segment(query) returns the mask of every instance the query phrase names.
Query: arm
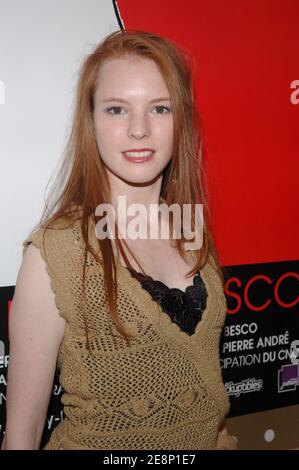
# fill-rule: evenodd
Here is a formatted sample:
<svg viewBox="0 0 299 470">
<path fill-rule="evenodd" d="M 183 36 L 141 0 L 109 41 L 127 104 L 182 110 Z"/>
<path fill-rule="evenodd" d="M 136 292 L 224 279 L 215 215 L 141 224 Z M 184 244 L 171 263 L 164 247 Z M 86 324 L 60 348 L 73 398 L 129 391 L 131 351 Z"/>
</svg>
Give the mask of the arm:
<svg viewBox="0 0 299 470">
<path fill-rule="evenodd" d="M 38 248 L 32 244 L 26 250 L 18 275 L 15 292 L 9 316 L 10 348 L 10 355 L 7 380 L 6 425 L 6 431 L 1 450 L 20 449 L 39 449 L 41 439 L 44 427 L 55 374 L 58 351 L 64 334 L 65 320 L 59 314 L 44 261 Z"/>
</svg>

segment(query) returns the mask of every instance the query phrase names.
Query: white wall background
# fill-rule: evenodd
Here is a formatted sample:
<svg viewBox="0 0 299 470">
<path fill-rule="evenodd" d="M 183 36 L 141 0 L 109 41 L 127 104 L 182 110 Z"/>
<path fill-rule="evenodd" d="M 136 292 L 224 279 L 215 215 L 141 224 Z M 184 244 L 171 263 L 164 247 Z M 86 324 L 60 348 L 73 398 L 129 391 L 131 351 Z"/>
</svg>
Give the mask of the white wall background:
<svg viewBox="0 0 299 470">
<path fill-rule="evenodd" d="M 22 254 L 22 243 L 41 216 L 47 183 L 56 173 L 62 154 L 70 126 L 71 110 L 73 102 L 78 70 L 84 58 L 103 37 L 113 31 L 120 29 L 115 14 L 112 0 L 8 0 L 0 0 L 0 201 L 1 239 L 0 260 L 0 286 L 15 285 Z"/>
</svg>

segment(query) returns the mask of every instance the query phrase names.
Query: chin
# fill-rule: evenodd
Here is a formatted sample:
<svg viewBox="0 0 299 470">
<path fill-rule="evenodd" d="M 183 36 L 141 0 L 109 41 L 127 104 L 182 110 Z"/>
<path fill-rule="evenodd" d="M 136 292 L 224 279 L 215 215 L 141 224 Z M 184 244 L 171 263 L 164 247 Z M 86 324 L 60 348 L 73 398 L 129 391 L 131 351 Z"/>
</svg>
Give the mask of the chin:
<svg viewBox="0 0 299 470">
<path fill-rule="evenodd" d="M 145 164 L 140 164 L 139 168 L 133 168 L 130 170 L 126 169 L 122 172 L 118 167 L 118 171 L 114 171 L 110 168 L 108 172 L 112 174 L 114 178 L 116 177 L 121 180 L 128 184 L 135 185 L 147 185 L 152 184 L 163 175 L 163 168 L 159 169 L 147 169 L 148 171 L 144 168 Z"/>
<path fill-rule="evenodd" d="M 144 175 L 140 176 L 136 175 L 135 176 L 129 175 L 125 176 L 125 175 L 118 177 L 121 179 L 125 182 L 132 185 L 149 185 L 154 183 L 161 175 L 161 173 L 157 174 L 151 175 Z"/>
</svg>

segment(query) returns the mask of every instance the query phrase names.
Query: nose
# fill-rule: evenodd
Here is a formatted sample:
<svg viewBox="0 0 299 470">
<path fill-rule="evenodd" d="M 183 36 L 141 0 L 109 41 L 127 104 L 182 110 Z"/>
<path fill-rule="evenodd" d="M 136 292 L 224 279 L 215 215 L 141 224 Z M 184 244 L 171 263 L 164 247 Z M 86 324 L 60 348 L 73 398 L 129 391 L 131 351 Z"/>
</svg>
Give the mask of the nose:
<svg viewBox="0 0 299 470">
<path fill-rule="evenodd" d="M 136 113 L 132 113 L 129 121 L 128 130 L 129 137 L 134 137 L 137 139 L 141 139 L 145 136 L 148 136 L 150 133 L 150 126 L 148 118 L 145 113 L 141 112 L 134 112 Z"/>
</svg>

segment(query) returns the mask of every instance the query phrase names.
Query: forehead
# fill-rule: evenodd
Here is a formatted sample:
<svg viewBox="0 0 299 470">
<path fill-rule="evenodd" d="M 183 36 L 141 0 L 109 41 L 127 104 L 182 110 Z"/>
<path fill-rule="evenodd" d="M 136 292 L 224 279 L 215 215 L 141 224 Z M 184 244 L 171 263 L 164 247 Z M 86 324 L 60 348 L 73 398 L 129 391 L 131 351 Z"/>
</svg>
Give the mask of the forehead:
<svg viewBox="0 0 299 470">
<path fill-rule="evenodd" d="M 169 96 L 166 83 L 156 63 L 150 59 L 139 57 L 127 57 L 125 58 L 116 58 L 108 59 L 103 63 L 99 69 L 97 79 L 96 94 L 98 98 L 107 98 L 108 96 L 120 96 L 124 98 L 143 96 L 154 97 L 158 93 L 163 93 Z"/>
</svg>

